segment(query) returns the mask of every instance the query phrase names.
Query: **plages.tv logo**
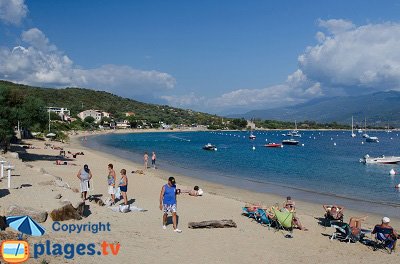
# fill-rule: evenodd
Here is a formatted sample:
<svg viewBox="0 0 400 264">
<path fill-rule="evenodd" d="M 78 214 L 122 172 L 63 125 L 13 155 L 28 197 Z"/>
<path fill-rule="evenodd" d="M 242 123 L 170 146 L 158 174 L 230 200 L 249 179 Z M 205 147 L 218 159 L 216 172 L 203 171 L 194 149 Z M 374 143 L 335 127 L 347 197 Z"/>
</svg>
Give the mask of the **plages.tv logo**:
<svg viewBox="0 0 400 264">
<path fill-rule="evenodd" d="M 18 240 L 6 240 L 1 243 L 1 250 L 0 252 L 2 257 L 5 262 L 10 263 L 21 263 L 26 261 L 29 257 L 29 245 L 26 241 Z"/>
</svg>

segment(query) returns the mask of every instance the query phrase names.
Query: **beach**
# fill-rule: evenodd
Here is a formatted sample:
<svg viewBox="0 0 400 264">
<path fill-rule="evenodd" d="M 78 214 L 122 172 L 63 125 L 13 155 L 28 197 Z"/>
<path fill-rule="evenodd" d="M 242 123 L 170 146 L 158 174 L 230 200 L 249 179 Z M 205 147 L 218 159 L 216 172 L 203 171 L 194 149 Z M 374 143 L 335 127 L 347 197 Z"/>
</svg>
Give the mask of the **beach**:
<svg viewBox="0 0 400 264">
<path fill-rule="evenodd" d="M 147 169 L 144 175 L 130 172 L 143 169 L 142 160 L 124 160 L 119 157 L 86 148 L 80 136 L 72 136 L 69 143 L 51 143 L 73 153 L 84 152 L 84 154 L 67 160 L 78 165 L 55 165 L 59 151 L 51 148 L 44 149 L 44 141 L 24 140 L 25 144 L 31 144 L 39 149 L 24 149 L 27 160 L 23 162 L 7 154 L 2 155 L 15 166 L 12 178 L 12 189 L 7 194 L 7 182 L 4 178 L 1 183 L 0 206 L 0 215 L 4 215 L 8 207 L 13 204 L 49 211 L 60 207 L 60 200 L 67 200 L 75 204 L 80 201 L 80 194 L 71 190 L 80 186 L 76 176 L 79 170 L 84 164 L 88 164 L 93 174 L 92 189 L 91 194 L 107 196 L 107 164 L 112 163 L 119 179 L 119 171 L 126 168 L 129 182 L 127 195 L 132 204 L 148 211 L 123 213 L 114 212 L 109 208 L 88 202 L 87 216 L 81 220 L 70 220 L 59 223 L 66 224 L 110 223 L 110 231 L 71 233 L 53 230 L 53 221 L 49 218 L 42 225 L 47 230 L 43 237 L 28 237 L 29 244 L 50 242 L 64 245 L 68 243 L 95 243 L 99 248 L 103 241 L 121 244 L 117 255 L 75 255 L 73 259 L 68 259 L 63 256 L 49 256 L 45 254 L 34 260 L 32 253 L 28 263 L 39 263 L 43 260 L 53 263 L 166 263 L 174 262 L 187 263 L 242 263 L 250 261 L 264 263 L 371 263 L 375 262 L 394 263 L 399 261 L 399 252 L 388 254 L 383 251 L 375 251 L 360 243 L 345 243 L 328 239 L 334 230 L 330 227 L 325 228 L 318 224 L 318 218 L 323 216 L 322 204 L 312 203 L 296 200 L 296 214 L 308 231 L 293 230 L 293 238 L 284 238 L 287 232 L 281 231 L 276 232 L 241 215 L 242 207 L 247 203 L 258 203 L 268 206 L 276 204 L 282 205 L 286 197 L 269 194 L 257 193 L 204 181 L 182 175 L 176 175 L 162 169 Z M 194 185 L 200 186 L 206 193 L 201 197 L 194 197 L 184 194 L 178 195 L 178 226 L 183 232 L 179 234 L 173 232 L 172 224 L 168 225 L 166 230 L 162 230 L 162 213 L 159 208 L 159 197 L 161 188 L 170 176 L 174 176 L 180 189 L 192 189 Z M 201 221 L 231 219 L 237 224 L 237 228 L 215 229 L 189 229 L 187 223 Z M 350 216 L 369 216 L 362 228 L 371 229 L 383 216 L 345 209 L 345 221 L 348 222 Z M 55 176 L 63 179 L 72 188 L 63 188 L 44 183 L 54 180 Z M 400 230 L 400 220 L 391 216 L 391 224 L 396 230 Z M 56 194 L 62 194 L 62 199 L 55 199 Z"/>
</svg>

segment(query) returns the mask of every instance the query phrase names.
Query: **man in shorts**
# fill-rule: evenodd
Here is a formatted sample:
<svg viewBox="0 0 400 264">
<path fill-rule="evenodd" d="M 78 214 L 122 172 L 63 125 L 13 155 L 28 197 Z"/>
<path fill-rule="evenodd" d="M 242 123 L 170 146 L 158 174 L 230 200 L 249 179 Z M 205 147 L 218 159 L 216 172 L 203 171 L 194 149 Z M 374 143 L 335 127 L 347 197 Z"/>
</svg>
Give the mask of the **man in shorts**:
<svg viewBox="0 0 400 264">
<path fill-rule="evenodd" d="M 163 229 L 166 229 L 167 219 L 168 213 L 171 213 L 172 215 L 173 224 L 174 232 L 180 233 L 182 232 L 181 230 L 177 228 L 177 215 L 176 217 L 177 204 L 176 193 L 177 195 L 176 185 L 174 177 L 169 177 L 168 182 L 168 183 L 163 186 L 161 190 L 160 197 L 160 207 L 159 205 L 160 210 L 163 210 Z"/>
</svg>

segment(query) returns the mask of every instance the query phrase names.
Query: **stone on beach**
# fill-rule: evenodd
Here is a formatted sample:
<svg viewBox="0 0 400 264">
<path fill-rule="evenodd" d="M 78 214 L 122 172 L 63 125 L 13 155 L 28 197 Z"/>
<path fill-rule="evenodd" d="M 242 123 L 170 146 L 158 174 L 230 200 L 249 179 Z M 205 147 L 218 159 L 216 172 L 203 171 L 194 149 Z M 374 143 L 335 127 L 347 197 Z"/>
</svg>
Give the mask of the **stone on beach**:
<svg viewBox="0 0 400 264">
<path fill-rule="evenodd" d="M 211 221 L 194 222 L 190 222 L 188 223 L 188 227 L 192 229 L 203 228 L 235 228 L 237 227 L 236 223 L 232 220 L 209 220 Z"/>
<path fill-rule="evenodd" d="M 81 220 L 83 215 L 85 204 L 84 202 L 79 202 L 75 208 L 70 202 L 68 202 L 60 208 L 56 209 L 53 210 L 50 214 L 51 219 L 54 221 L 62 221 L 74 219 L 75 220 Z"/>
<path fill-rule="evenodd" d="M 37 210 L 32 208 L 25 207 L 21 207 L 16 205 L 12 205 L 8 208 L 7 212 L 7 216 L 29 216 L 35 221 L 39 223 L 42 223 L 46 221 L 48 214 L 46 211 Z"/>
<path fill-rule="evenodd" d="M 62 195 L 61 194 L 57 194 L 55 197 L 55 199 L 61 199 L 62 197 Z"/>
</svg>

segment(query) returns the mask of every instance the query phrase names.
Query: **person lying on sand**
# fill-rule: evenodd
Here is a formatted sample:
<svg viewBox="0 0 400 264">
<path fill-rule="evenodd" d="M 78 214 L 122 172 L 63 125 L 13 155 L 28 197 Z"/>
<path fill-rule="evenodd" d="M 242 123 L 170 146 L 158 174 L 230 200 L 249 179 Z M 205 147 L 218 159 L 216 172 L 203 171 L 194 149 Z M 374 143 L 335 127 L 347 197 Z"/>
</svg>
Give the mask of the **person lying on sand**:
<svg viewBox="0 0 400 264">
<path fill-rule="evenodd" d="M 79 166 L 75 163 L 73 163 L 69 162 L 69 163 L 66 161 L 58 160 L 57 159 L 55 164 L 58 165 L 64 165 Z"/>
<path fill-rule="evenodd" d="M 193 190 L 184 190 L 177 189 L 177 191 L 179 190 L 181 194 L 182 193 L 187 193 L 191 196 L 196 196 L 194 197 L 201 196 L 202 196 L 204 192 L 203 191 L 203 190 L 198 187 L 200 186 L 194 186 Z"/>
</svg>

